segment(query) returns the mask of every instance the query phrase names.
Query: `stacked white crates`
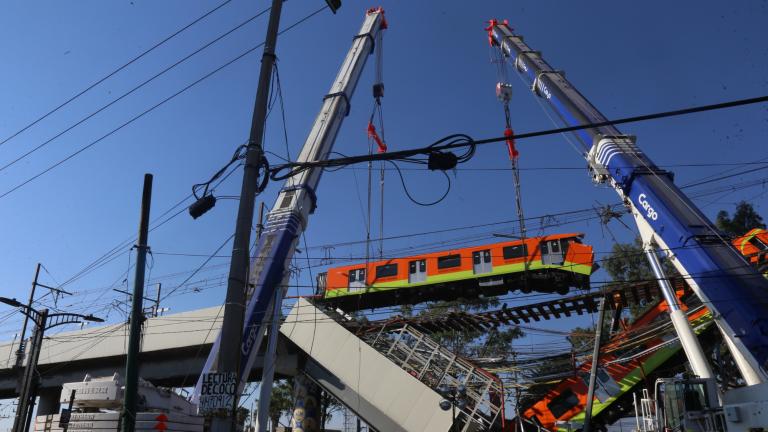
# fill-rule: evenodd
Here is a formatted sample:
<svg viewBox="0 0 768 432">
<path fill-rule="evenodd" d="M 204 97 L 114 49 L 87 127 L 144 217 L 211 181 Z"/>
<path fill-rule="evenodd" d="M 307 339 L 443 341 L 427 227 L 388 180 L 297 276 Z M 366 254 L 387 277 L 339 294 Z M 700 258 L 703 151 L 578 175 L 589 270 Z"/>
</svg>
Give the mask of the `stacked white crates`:
<svg viewBox="0 0 768 432">
<path fill-rule="evenodd" d="M 73 411 L 66 426 L 67 432 L 120 432 L 120 413 L 122 409 L 123 393 L 123 385 L 118 373 L 111 377 L 92 378 L 86 374 L 84 381 L 64 384 L 60 398 L 61 408 L 67 408 L 74 390 L 74 398 L 72 402 Z M 139 403 L 135 431 L 140 432 L 203 432 L 204 418 L 196 414 L 196 408 L 184 398 L 172 391 L 155 387 L 150 383 L 140 380 L 139 391 Z M 34 430 L 38 432 L 64 432 L 64 425 L 62 421 L 62 414 L 36 416 Z"/>
</svg>

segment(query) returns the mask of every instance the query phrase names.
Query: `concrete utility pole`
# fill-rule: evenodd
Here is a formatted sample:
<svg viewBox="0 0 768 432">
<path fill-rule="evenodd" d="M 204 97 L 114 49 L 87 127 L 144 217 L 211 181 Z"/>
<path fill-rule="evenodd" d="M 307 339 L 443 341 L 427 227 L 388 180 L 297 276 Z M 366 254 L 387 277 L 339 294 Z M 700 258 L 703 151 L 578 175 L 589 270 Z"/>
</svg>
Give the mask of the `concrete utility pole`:
<svg viewBox="0 0 768 432">
<path fill-rule="evenodd" d="M 130 322 L 130 333 L 126 364 L 125 388 L 124 403 L 122 415 L 122 431 L 127 432 L 133 432 L 135 428 L 138 384 L 138 357 L 140 348 L 141 328 L 144 319 L 143 311 L 145 267 L 148 248 L 148 234 L 153 176 L 145 173 L 143 188 L 138 239 L 134 284 L 134 290 L 132 298 L 132 308 Z"/>
<path fill-rule="evenodd" d="M 218 373 L 232 373 L 239 377 L 240 346 L 244 321 L 246 289 L 248 280 L 250 235 L 254 212 L 255 200 L 259 178 L 259 169 L 263 156 L 263 134 L 266 117 L 270 82 L 275 60 L 275 49 L 283 0 L 273 0 L 267 30 L 251 127 L 245 160 L 243 178 L 234 238 L 221 333 L 221 342 L 219 346 L 217 369 Z M 237 384 L 233 390 L 232 404 L 226 416 L 212 418 L 211 432 L 229 432 L 233 430 L 238 399 L 236 390 Z"/>
</svg>

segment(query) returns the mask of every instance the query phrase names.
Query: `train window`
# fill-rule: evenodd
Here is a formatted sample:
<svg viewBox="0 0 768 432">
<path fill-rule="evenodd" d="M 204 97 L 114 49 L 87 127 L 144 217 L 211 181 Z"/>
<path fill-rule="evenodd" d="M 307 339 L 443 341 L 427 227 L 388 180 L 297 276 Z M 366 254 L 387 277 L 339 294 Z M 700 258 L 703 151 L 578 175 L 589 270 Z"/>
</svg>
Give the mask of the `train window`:
<svg viewBox="0 0 768 432">
<path fill-rule="evenodd" d="M 376 278 L 382 278 L 387 277 L 396 276 L 398 271 L 398 264 L 387 264 L 385 265 L 381 265 L 376 267 Z"/>
<path fill-rule="evenodd" d="M 561 394 L 553 398 L 547 405 L 548 408 L 555 418 L 559 418 L 567 412 L 579 404 L 578 397 L 569 389 L 565 389 Z"/>
<path fill-rule="evenodd" d="M 542 255 L 546 255 L 549 254 L 549 249 L 546 241 L 542 241 L 540 244 L 541 250 Z"/>
<path fill-rule="evenodd" d="M 755 236 L 748 242 L 750 243 L 754 246 L 760 251 L 764 251 L 768 250 L 768 245 L 759 238 Z"/>
<path fill-rule="evenodd" d="M 503 256 L 505 260 L 520 258 L 526 257 L 528 255 L 527 246 L 525 243 L 520 245 L 516 245 L 508 246 L 503 248 Z"/>
<path fill-rule="evenodd" d="M 350 270 L 349 273 L 349 281 L 350 285 L 354 283 L 355 282 L 364 282 L 365 280 L 365 270 L 363 267 L 362 269 L 358 269 Z"/>
<path fill-rule="evenodd" d="M 557 240 L 553 241 L 551 241 L 549 242 L 552 254 L 553 253 L 560 253 L 560 242 Z"/>
<path fill-rule="evenodd" d="M 438 269 L 442 269 L 456 267 L 460 266 L 461 262 L 459 254 L 453 254 L 445 256 L 441 257 L 438 257 L 437 264 Z"/>
</svg>

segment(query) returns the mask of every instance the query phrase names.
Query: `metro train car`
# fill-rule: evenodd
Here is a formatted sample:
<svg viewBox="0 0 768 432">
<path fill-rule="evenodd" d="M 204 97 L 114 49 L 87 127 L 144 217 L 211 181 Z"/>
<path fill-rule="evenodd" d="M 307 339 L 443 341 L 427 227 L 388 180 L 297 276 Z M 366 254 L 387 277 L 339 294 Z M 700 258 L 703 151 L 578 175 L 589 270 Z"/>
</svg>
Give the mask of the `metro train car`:
<svg viewBox="0 0 768 432">
<path fill-rule="evenodd" d="M 589 277 L 596 268 L 592 247 L 581 243 L 582 233 L 568 233 L 551 235 L 443 251 L 401 258 L 396 258 L 331 268 L 317 277 L 319 302 L 348 311 L 430 301 L 500 295 L 517 289 L 525 293 L 536 292 L 567 294 L 571 288 L 589 289 Z"/>
<path fill-rule="evenodd" d="M 733 246 L 743 255 L 756 267 L 758 271 L 768 278 L 768 231 L 760 228 L 756 228 L 751 230 L 743 236 L 736 238 L 732 241 Z"/>
<path fill-rule="evenodd" d="M 663 332 L 657 327 L 664 324 L 671 328 L 671 324 L 668 320 L 668 307 L 666 302 L 660 300 L 627 328 L 607 342 L 601 350 L 600 363 L 597 373 L 592 415 L 594 430 L 602 431 L 622 414 L 618 411 L 611 412 L 612 406 L 619 401 L 631 396 L 632 390 L 636 385 L 651 379 L 655 370 L 682 351 L 678 342 L 671 343 L 671 339 L 675 336 L 674 331 Z M 584 422 L 591 362 L 587 361 L 578 367 L 573 375 L 561 381 L 541 398 L 522 412 L 522 416 L 549 431 L 568 430 L 561 425 L 570 423 L 570 429 L 580 429 Z M 700 305 L 688 311 L 688 318 L 697 334 L 711 327 L 712 315 L 708 309 Z M 685 291 L 679 290 L 677 294 L 681 299 Z"/>
</svg>

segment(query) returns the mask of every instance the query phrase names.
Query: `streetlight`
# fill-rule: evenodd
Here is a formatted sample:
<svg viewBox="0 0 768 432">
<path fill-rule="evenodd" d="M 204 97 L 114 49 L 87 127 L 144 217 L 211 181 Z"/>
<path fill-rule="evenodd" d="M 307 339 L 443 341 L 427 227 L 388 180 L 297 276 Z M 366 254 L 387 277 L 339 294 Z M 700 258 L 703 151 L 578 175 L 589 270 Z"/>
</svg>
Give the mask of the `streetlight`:
<svg viewBox="0 0 768 432">
<path fill-rule="evenodd" d="M 456 407 L 462 409 L 466 407 L 467 401 L 466 387 L 462 384 L 456 386 L 443 383 L 438 388 L 438 392 L 444 397 L 439 403 L 440 408 L 445 411 L 452 410 L 452 415 L 451 432 L 456 432 Z"/>
<path fill-rule="evenodd" d="M 25 315 L 36 325 L 31 340 L 31 347 L 28 360 L 24 370 L 19 395 L 19 400 L 12 430 L 14 432 L 23 432 L 29 429 L 37 388 L 33 381 L 40 353 L 44 332 L 56 326 L 73 323 L 79 323 L 83 321 L 104 322 L 104 320 L 95 316 L 70 313 L 59 313 L 49 314 L 48 309 L 37 310 L 14 299 L 0 297 L 0 302 L 10 306 L 20 308 L 20 312 Z"/>
</svg>

